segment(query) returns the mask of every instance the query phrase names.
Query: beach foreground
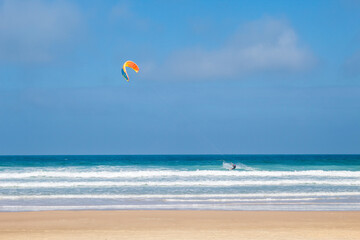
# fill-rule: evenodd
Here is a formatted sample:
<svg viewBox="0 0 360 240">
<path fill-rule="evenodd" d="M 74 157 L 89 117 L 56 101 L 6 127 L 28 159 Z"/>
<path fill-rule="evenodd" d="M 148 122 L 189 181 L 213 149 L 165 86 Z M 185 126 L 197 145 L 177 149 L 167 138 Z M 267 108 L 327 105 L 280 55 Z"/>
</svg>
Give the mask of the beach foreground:
<svg viewBox="0 0 360 240">
<path fill-rule="evenodd" d="M 33 212 L 0 212 L 0 239 L 112 239 L 234 239 L 356 239 L 360 239 L 360 212 L 356 211 L 350 212 L 341 211 L 331 212 L 296 212 L 274 211 L 158 211 L 154 210 L 144 211 L 55 211 Z"/>
</svg>

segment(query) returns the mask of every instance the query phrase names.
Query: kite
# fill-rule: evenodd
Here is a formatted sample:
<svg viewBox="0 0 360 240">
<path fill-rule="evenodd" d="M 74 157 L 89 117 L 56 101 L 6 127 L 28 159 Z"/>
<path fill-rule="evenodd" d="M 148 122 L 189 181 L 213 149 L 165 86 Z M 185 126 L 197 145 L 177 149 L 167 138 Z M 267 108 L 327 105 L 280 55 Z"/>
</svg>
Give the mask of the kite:
<svg viewBox="0 0 360 240">
<path fill-rule="evenodd" d="M 129 81 L 129 79 L 126 69 L 126 67 L 130 67 L 131 68 L 136 72 L 140 71 L 139 70 L 139 67 L 134 62 L 130 61 L 126 61 L 123 66 L 122 70 L 122 74 L 124 78 L 128 81 Z"/>
</svg>

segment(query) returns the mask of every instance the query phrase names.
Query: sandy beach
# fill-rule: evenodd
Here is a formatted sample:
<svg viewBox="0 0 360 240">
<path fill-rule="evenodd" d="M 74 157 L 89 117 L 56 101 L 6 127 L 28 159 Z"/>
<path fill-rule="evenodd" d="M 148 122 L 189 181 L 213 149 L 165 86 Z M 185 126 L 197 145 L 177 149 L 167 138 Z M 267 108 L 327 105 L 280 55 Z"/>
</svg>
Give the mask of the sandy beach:
<svg viewBox="0 0 360 240">
<path fill-rule="evenodd" d="M 257 211 L 154 211 L 57 211 L 35 212 L 0 212 L 0 239 L 98 239 L 218 239 L 324 239 L 328 240 L 335 239 L 360 239 L 360 211 L 346 212 L 341 211 L 333 212 L 281 212 L 267 211 L 263 212 Z"/>
</svg>

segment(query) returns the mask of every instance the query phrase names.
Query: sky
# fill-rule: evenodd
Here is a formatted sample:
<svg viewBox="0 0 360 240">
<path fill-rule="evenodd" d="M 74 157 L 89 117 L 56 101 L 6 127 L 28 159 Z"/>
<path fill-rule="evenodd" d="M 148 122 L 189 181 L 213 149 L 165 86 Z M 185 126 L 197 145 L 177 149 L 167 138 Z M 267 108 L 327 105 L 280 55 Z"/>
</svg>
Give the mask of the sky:
<svg viewBox="0 0 360 240">
<path fill-rule="evenodd" d="M 350 0 L 286 1 L 232 0 L 124 1 L 34 1 L 0 0 L 0 155 L 108 154 L 360 154 L 360 1 Z M 121 76 L 122 64 L 127 60 L 133 60 L 141 67 L 138 73 L 128 69 L 130 83 Z"/>
</svg>

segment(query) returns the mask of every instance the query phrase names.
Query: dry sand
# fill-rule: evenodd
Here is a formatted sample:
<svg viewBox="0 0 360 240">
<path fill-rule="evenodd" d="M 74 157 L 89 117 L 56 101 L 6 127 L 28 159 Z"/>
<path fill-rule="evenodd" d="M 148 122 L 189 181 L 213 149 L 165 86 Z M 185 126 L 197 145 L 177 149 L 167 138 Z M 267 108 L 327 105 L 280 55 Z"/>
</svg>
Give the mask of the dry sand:
<svg viewBox="0 0 360 240">
<path fill-rule="evenodd" d="M 256 211 L 48 211 L 46 212 L 15 212 L 11 213 L 5 212 L 0 213 L 0 239 L 7 239 L 11 240 L 24 239 L 94 239 L 98 240 L 105 239 L 213 239 L 282 239 L 286 240 L 295 239 L 321 239 L 328 240 L 337 239 L 341 240 L 348 239 L 360 240 L 360 212 L 280 212 L 268 211 L 264 212 Z"/>
</svg>

